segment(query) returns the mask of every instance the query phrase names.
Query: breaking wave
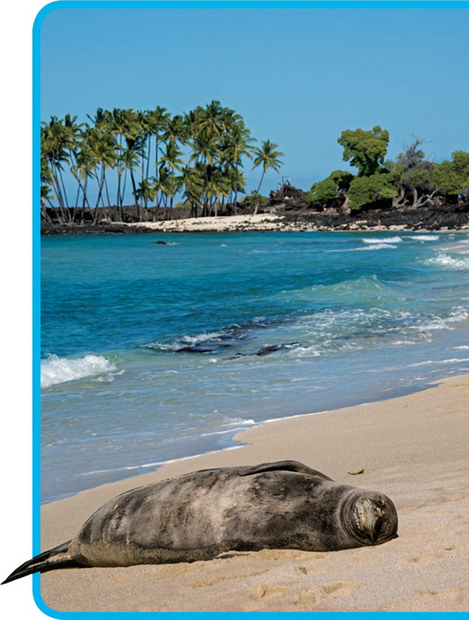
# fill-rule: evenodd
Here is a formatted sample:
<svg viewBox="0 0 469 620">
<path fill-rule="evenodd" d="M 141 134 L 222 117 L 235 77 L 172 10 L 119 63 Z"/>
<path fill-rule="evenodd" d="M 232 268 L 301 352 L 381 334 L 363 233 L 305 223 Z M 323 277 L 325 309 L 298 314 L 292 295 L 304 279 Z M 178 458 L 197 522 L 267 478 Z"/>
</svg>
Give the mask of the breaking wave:
<svg viewBox="0 0 469 620">
<path fill-rule="evenodd" d="M 439 265 L 443 267 L 451 269 L 464 270 L 469 270 L 469 258 L 455 258 L 445 253 L 439 253 L 436 257 L 428 259 L 426 262 L 428 264 L 434 264 Z"/>
<path fill-rule="evenodd" d="M 102 375 L 117 370 L 115 366 L 109 360 L 102 356 L 90 355 L 77 359 L 59 358 L 56 354 L 52 354 L 46 359 L 41 361 L 41 388 L 48 388 L 52 386 L 79 379 Z"/>
<path fill-rule="evenodd" d="M 395 237 L 373 238 L 362 238 L 362 241 L 367 244 L 379 244 L 379 245 L 400 243 L 403 241 L 401 237 L 397 236 Z"/>
</svg>

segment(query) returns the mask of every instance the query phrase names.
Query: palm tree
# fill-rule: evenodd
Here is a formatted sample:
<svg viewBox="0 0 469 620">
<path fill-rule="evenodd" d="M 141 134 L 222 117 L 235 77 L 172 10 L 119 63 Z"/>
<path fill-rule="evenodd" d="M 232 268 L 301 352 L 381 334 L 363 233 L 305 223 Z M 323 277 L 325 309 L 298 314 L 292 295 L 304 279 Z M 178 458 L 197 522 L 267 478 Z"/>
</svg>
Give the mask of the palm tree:
<svg viewBox="0 0 469 620">
<path fill-rule="evenodd" d="M 261 179 L 257 191 L 258 193 L 262 184 L 265 173 L 269 168 L 273 168 L 278 173 L 280 166 L 284 163 L 278 158 L 284 155 L 282 152 L 274 150 L 279 146 L 267 140 L 262 142 L 262 147 L 260 148 L 255 147 L 254 150 L 255 157 L 252 170 L 262 164 L 263 168 Z"/>
<path fill-rule="evenodd" d="M 67 221 L 71 221 L 71 214 L 68 205 L 68 200 L 62 174 L 63 164 L 70 162 L 70 153 L 73 148 L 73 135 L 71 129 L 65 126 L 63 120 L 58 120 L 57 116 L 52 116 L 50 123 L 42 122 L 41 135 L 41 152 L 48 162 L 52 175 L 52 184 L 55 192 L 59 207 L 59 211 L 63 219 Z"/>
<path fill-rule="evenodd" d="M 249 146 L 249 143 L 255 141 L 250 138 L 250 131 L 245 127 L 243 122 L 241 121 L 232 125 L 228 134 L 226 134 L 225 147 L 225 156 L 235 169 L 234 201 L 235 213 L 237 215 L 237 198 L 239 187 L 239 166 L 241 166 L 241 156 L 245 155 L 252 159 L 251 151 L 252 147 Z"/>
<path fill-rule="evenodd" d="M 219 137 L 221 136 L 223 132 L 227 131 L 226 118 L 226 111 L 221 105 L 219 101 L 214 100 L 209 104 L 207 104 L 205 108 L 198 108 L 196 125 L 197 123 L 197 133 L 206 132 L 213 134 Z"/>
<path fill-rule="evenodd" d="M 106 121 L 106 125 L 115 137 L 121 150 L 124 151 L 124 141 L 128 139 L 131 140 L 139 134 L 139 126 L 137 120 L 137 115 L 131 108 L 126 110 L 114 108 L 112 112 L 105 111 Z M 116 163 L 117 173 L 117 192 L 116 205 L 118 209 L 119 216 L 121 221 L 123 220 L 123 204 L 125 187 L 123 187 L 122 180 L 126 166 L 122 153 L 118 158 Z"/>
<path fill-rule="evenodd" d="M 93 160 L 100 169 L 98 184 L 98 196 L 93 217 L 93 225 L 96 225 L 98 216 L 98 207 L 101 200 L 104 208 L 104 202 L 102 197 L 104 188 L 107 192 L 106 175 L 106 169 L 116 167 L 118 147 L 115 137 L 111 133 L 95 127 L 89 127 L 86 131 L 86 139 L 92 154 Z M 108 196 L 108 205 L 109 203 L 109 194 Z"/>
<path fill-rule="evenodd" d="M 125 137 L 126 145 L 127 146 L 126 151 L 132 151 L 135 157 L 127 156 L 127 160 L 132 160 L 133 165 L 128 167 L 130 174 L 132 184 L 134 199 L 137 220 L 142 222 L 142 217 L 137 196 L 137 188 L 134 173 L 136 169 L 136 162 L 138 162 L 140 157 L 143 157 L 144 153 L 143 148 L 143 137 L 141 133 L 138 133 L 134 135 Z"/>
<path fill-rule="evenodd" d="M 204 172 L 202 164 L 198 164 L 194 167 L 186 166 L 183 169 L 180 177 L 184 185 L 185 189 L 182 197 L 189 202 L 191 206 L 191 211 L 189 217 L 197 217 L 197 207 L 201 203 L 204 190 Z"/>
<path fill-rule="evenodd" d="M 182 153 L 181 149 L 177 146 L 176 142 L 171 139 L 167 142 L 165 154 L 161 159 L 161 164 L 167 168 L 171 175 L 172 180 L 171 183 L 171 187 L 172 193 L 170 193 L 171 200 L 170 204 L 171 211 L 173 207 L 173 199 L 177 189 L 178 184 L 176 182 L 175 171 L 180 172 L 185 162 L 181 159 Z"/>
<path fill-rule="evenodd" d="M 155 164 L 156 176 L 158 176 L 158 168 L 160 164 L 159 160 L 160 142 L 165 141 L 168 136 L 168 126 L 171 120 L 171 115 L 164 107 L 157 106 L 153 111 L 149 112 L 149 127 L 151 136 L 155 137 Z M 151 156 L 150 150 L 151 144 L 149 143 L 147 158 L 147 177 L 149 176 L 150 154 Z"/>
<path fill-rule="evenodd" d="M 40 170 L 40 174 L 41 186 L 40 190 L 41 196 L 41 216 L 50 223 L 52 223 L 52 218 L 47 214 L 46 201 L 53 209 L 53 203 L 50 201 L 55 198 L 51 194 L 51 188 L 53 184 L 53 176 L 47 160 L 43 153 L 41 151 Z"/>
<path fill-rule="evenodd" d="M 139 161 L 138 155 L 131 149 L 127 149 L 120 155 L 120 162 L 122 163 L 124 170 L 124 176 L 122 188 L 122 199 L 121 203 L 122 205 L 125 195 L 127 176 L 129 170 L 131 175 L 137 170 L 137 168 Z M 123 213 L 121 207 L 121 218 L 123 221 Z"/>
<path fill-rule="evenodd" d="M 230 190 L 230 185 L 229 180 L 223 173 L 221 169 L 215 169 L 212 174 L 209 185 L 208 192 L 208 197 L 213 200 L 212 206 L 214 206 L 215 214 L 214 212 L 216 218 L 218 214 L 218 205 L 220 200 L 225 198 L 228 194 Z"/>
<path fill-rule="evenodd" d="M 148 213 L 148 201 L 151 201 L 155 199 L 156 189 L 154 185 L 147 179 L 143 179 L 140 183 L 136 193 L 137 197 L 141 199 L 144 203 Z"/>
<path fill-rule="evenodd" d="M 77 197 L 74 209 L 73 219 L 75 222 L 75 216 L 78 205 L 79 192 L 82 191 L 82 203 L 80 223 L 83 224 L 86 205 L 87 205 L 91 213 L 91 208 L 88 201 L 87 194 L 88 179 L 94 176 L 97 163 L 95 154 L 91 148 L 86 143 L 84 139 L 80 144 L 80 147 L 76 154 L 75 160 L 75 165 L 71 168 L 71 172 L 77 181 L 78 187 Z"/>
<path fill-rule="evenodd" d="M 197 134 L 190 161 L 195 161 L 197 166 L 199 156 L 200 158 L 201 156 L 205 179 L 203 209 L 202 216 L 207 216 L 208 212 L 208 188 L 211 172 L 214 166 L 215 160 L 218 154 L 218 145 L 217 136 L 213 134 L 210 130 L 207 129 Z"/>
<path fill-rule="evenodd" d="M 183 146 L 187 141 L 190 134 L 182 116 L 180 115 L 176 115 L 168 121 L 165 136 L 168 142 L 176 143 L 178 140 Z"/>
</svg>

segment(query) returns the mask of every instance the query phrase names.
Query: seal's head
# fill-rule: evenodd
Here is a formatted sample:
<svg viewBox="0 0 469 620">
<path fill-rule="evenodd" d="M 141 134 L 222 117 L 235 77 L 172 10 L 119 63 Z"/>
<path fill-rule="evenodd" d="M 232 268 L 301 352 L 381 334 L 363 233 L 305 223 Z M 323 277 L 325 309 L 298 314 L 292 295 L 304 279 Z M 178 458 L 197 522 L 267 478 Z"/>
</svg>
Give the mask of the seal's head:
<svg viewBox="0 0 469 620">
<path fill-rule="evenodd" d="M 376 545 L 384 543 L 397 537 L 397 532 L 398 520 L 396 508 L 391 500 L 383 494 L 371 491 L 361 491 L 353 494 L 346 502 L 341 514 L 343 526 L 353 538 L 363 545 Z"/>
</svg>

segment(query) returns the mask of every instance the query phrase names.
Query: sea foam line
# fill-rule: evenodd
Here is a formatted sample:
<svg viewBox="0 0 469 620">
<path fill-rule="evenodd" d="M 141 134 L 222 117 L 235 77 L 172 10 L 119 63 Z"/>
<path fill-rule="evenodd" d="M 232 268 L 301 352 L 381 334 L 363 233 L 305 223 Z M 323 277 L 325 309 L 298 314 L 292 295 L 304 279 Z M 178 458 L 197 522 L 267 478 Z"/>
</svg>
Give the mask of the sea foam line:
<svg viewBox="0 0 469 620">
<path fill-rule="evenodd" d="M 402 242 L 402 238 L 398 236 L 394 236 L 396 237 L 392 237 L 370 238 L 362 238 L 362 241 L 367 244 L 391 244 L 400 243 Z"/>
<path fill-rule="evenodd" d="M 445 267 L 454 269 L 467 270 L 469 269 L 469 258 L 456 259 L 445 253 L 439 253 L 437 257 L 431 258 L 426 261 L 427 264 L 436 264 Z"/>
<path fill-rule="evenodd" d="M 160 467 L 167 464 L 193 459 L 201 456 L 205 456 L 219 452 L 222 452 L 234 450 L 244 447 L 243 445 L 238 445 L 234 446 L 230 446 L 221 450 L 214 450 L 198 454 L 167 460 L 131 466 L 125 466 L 120 468 L 100 470 L 79 473 L 74 476 L 78 477 L 87 476 L 105 473 L 110 473 L 122 471 L 127 471 L 150 468 L 156 467 Z"/>
</svg>

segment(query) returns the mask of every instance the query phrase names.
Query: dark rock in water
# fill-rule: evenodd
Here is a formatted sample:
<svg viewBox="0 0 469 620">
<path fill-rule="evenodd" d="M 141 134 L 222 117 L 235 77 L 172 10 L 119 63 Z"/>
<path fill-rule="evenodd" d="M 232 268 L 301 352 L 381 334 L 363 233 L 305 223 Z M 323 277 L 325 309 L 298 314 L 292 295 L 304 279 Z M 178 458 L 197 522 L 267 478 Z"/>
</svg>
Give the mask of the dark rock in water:
<svg viewBox="0 0 469 620">
<path fill-rule="evenodd" d="M 253 322 L 242 325 L 233 324 L 228 327 L 223 329 L 215 335 L 207 336 L 204 340 L 203 335 L 198 336 L 198 341 L 193 344 L 185 337 L 170 344 L 164 344 L 156 343 L 144 345 L 145 348 L 162 352 L 177 353 L 202 354 L 214 353 L 239 346 L 240 342 L 248 338 L 251 332 L 255 330 L 265 329 L 292 320 L 283 318 L 269 320 L 262 322 Z M 246 355 L 267 355 L 281 349 L 297 346 L 299 343 L 264 346 L 257 353 L 249 353 Z M 240 357 L 247 354 L 244 354 L 239 352 L 229 359 Z"/>
<path fill-rule="evenodd" d="M 284 346 L 282 345 L 270 345 L 264 347 L 257 351 L 254 355 L 259 356 L 265 356 L 284 348 Z"/>
<path fill-rule="evenodd" d="M 228 359 L 235 359 L 246 356 L 265 356 L 276 352 L 280 350 L 291 348 L 298 346 L 301 343 L 296 342 L 294 343 L 285 344 L 269 345 L 263 347 L 256 352 L 252 353 L 245 354 L 238 352 L 233 356 Z"/>
<path fill-rule="evenodd" d="M 231 344 L 225 343 L 211 343 L 208 341 L 207 341 L 194 345 L 190 345 L 175 349 L 174 352 L 179 353 L 196 353 L 201 354 L 212 353 L 218 350 L 223 350 L 231 347 Z"/>
<path fill-rule="evenodd" d="M 294 347 L 299 345 L 299 343 L 292 343 L 288 344 L 271 345 L 263 347 L 253 355 L 259 356 L 263 356 L 268 355 L 275 352 L 283 349 L 288 348 Z"/>
<path fill-rule="evenodd" d="M 163 241 L 160 240 L 152 243 L 162 245 L 166 245 L 168 244 L 164 241 Z"/>
</svg>

